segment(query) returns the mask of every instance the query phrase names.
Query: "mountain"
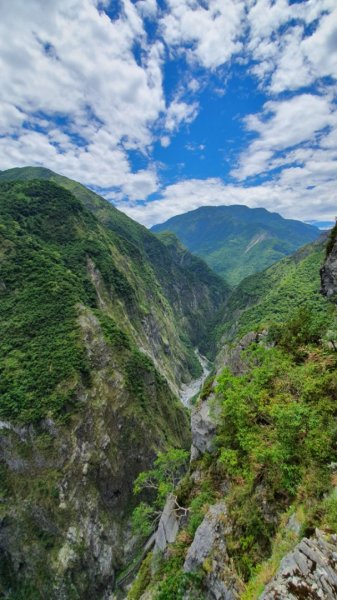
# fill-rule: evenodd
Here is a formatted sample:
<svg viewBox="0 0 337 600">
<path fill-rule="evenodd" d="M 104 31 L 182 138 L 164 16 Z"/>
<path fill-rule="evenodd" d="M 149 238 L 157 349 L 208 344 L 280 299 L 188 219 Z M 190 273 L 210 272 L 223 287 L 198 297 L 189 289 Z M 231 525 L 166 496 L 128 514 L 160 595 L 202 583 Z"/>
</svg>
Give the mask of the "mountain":
<svg viewBox="0 0 337 600">
<path fill-rule="evenodd" d="M 270 323 L 281 323 L 287 321 L 294 312 L 301 306 L 307 306 L 318 315 L 326 310 L 327 302 L 320 292 L 320 269 L 324 261 L 328 234 L 322 234 L 318 239 L 300 249 L 292 255 L 272 265 L 262 272 L 247 277 L 234 289 L 227 302 L 221 315 L 217 315 L 218 321 L 218 337 L 224 335 L 227 340 L 240 336 L 259 328 L 268 327 Z"/>
<path fill-rule="evenodd" d="M 0 361 L 0 480 L 1 513 L 0 524 L 0 596 L 13 599 L 109 597 L 116 584 L 116 575 L 139 551 L 139 539 L 130 531 L 130 515 L 137 501 L 132 492 L 134 481 L 140 471 L 150 467 L 158 452 L 171 448 L 189 447 L 190 435 L 187 414 L 177 396 L 179 387 L 200 374 L 201 368 L 193 347 L 209 344 L 213 334 L 208 324 L 228 296 L 228 286 L 199 259 L 190 255 L 173 240 L 167 245 L 98 196 L 77 183 L 43 169 L 26 168 L 2 172 L 0 179 L 0 334 L 1 338 Z"/>
<path fill-rule="evenodd" d="M 204 259 L 212 269 L 224 278 L 230 285 L 235 286 L 244 278 L 253 273 L 261 271 L 273 263 L 292 253 L 305 244 L 314 240 L 321 234 L 317 227 L 293 220 L 285 219 L 276 213 L 272 213 L 262 208 L 253 209 L 240 205 L 230 206 L 202 207 L 184 214 L 176 216 L 161 224 L 152 226 L 152 232 L 159 233 L 165 231 L 172 231 L 186 247 L 194 254 Z"/>
<path fill-rule="evenodd" d="M 163 506 L 152 555 L 148 553 L 127 596 L 128 600 L 201 599 L 262 600 L 320 598 L 335 600 L 336 596 L 337 566 L 334 556 L 337 551 L 337 445 L 336 407 L 337 391 L 337 330 L 336 307 L 337 275 L 337 226 L 326 243 L 324 238 L 305 247 L 292 256 L 243 281 L 228 301 L 225 325 L 233 326 L 216 361 L 216 369 L 211 373 L 193 407 L 191 417 L 192 444 L 190 458 L 183 477 L 166 488 L 167 499 L 160 497 L 163 475 L 159 464 L 139 478 L 139 483 L 157 482 L 158 495 L 144 506 L 143 518 L 151 514 L 151 507 Z M 324 294 L 333 300 L 334 304 L 319 294 L 320 282 Z M 242 336 L 244 327 L 249 332 Z"/>
<path fill-rule="evenodd" d="M 44 169 L 24 168 L 0 173 L 0 596 L 9 600 L 83 600 L 87 598 L 129 600 L 200 600 L 214 597 L 241 600 L 335 596 L 337 541 L 336 463 L 337 329 L 334 304 L 320 294 L 320 266 L 323 292 L 335 302 L 337 263 L 336 227 L 327 241 L 325 235 L 258 273 L 248 276 L 233 290 L 199 258 L 191 254 L 171 231 L 155 236 L 82 185 Z M 179 388 L 203 380 L 195 348 L 209 353 L 208 376 L 189 413 L 178 399 Z"/>
</svg>

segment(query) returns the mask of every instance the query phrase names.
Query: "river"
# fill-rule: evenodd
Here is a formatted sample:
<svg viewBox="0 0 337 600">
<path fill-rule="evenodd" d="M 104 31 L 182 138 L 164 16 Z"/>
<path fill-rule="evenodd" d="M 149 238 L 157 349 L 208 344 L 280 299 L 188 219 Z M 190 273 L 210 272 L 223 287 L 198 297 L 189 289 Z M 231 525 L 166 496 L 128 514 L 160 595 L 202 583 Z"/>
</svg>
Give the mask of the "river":
<svg viewBox="0 0 337 600">
<path fill-rule="evenodd" d="M 192 398 L 200 391 L 205 380 L 211 371 L 211 367 L 210 363 L 207 358 L 203 356 L 196 350 L 195 351 L 196 355 L 200 363 L 203 370 L 202 375 L 198 378 L 192 381 L 188 384 L 182 384 L 179 395 L 182 402 L 186 407 L 190 407 Z"/>
</svg>

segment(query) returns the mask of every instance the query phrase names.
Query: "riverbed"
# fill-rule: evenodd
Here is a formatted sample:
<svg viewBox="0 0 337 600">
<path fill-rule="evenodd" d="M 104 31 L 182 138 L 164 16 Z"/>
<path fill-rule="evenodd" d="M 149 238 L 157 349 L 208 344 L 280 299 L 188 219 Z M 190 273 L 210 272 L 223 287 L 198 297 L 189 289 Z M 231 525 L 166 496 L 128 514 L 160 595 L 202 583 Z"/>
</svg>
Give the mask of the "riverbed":
<svg viewBox="0 0 337 600">
<path fill-rule="evenodd" d="M 198 359 L 203 370 L 202 375 L 198 378 L 192 381 L 188 384 L 183 384 L 181 387 L 179 396 L 184 406 L 189 407 L 191 406 L 191 400 L 201 389 L 205 380 L 211 371 L 211 365 L 207 358 L 203 356 L 196 350 L 195 352 Z"/>
</svg>

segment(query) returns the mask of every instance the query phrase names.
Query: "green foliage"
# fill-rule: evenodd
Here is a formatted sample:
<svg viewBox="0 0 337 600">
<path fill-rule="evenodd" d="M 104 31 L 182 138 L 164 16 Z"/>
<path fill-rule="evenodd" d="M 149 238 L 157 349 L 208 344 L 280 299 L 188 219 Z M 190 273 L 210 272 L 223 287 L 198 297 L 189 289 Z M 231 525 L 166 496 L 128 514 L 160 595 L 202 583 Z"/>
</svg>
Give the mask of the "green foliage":
<svg viewBox="0 0 337 600">
<path fill-rule="evenodd" d="M 3 184 L 0 193 L 0 213 L 3 226 L 0 235 L 0 247 L 2 255 L 2 288 L 0 308 L 1 332 L 0 370 L 1 374 L 0 392 L 2 400 L 0 410 L 0 417 L 32 422 L 48 414 L 60 414 L 67 405 L 71 406 L 77 388 L 80 382 L 89 378 L 89 370 L 77 320 L 76 304 L 81 301 L 92 303 L 92 292 L 82 267 L 72 272 L 67 265 L 67 259 L 76 244 L 74 228 L 81 212 L 80 203 L 66 191 L 51 184 L 33 182 L 29 184 Z M 41 214 L 41 204 L 44 209 Z"/>
<path fill-rule="evenodd" d="M 275 213 L 270 213 L 263 209 L 250 209 L 244 206 L 220 206 L 218 207 L 204 207 L 175 217 L 162 224 L 153 226 L 153 231 L 161 233 L 166 244 L 173 244 L 173 233 L 193 253 L 203 258 L 215 272 L 219 273 L 230 285 L 235 286 L 244 278 L 266 268 L 273 263 L 294 252 L 303 245 L 316 239 L 320 233 L 318 229 L 300 222 L 286 220 Z"/>
<path fill-rule="evenodd" d="M 168 494 L 173 491 L 186 467 L 189 457 L 188 452 L 182 449 L 176 449 L 172 448 L 166 452 L 160 452 L 154 462 L 154 468 L 148 471 L 140 473 L 135 482 L 134 487 L 134 492 L 138 494 L 145 490 L 152 489 L 156 491 L 158 495 L 158 500 L 161 504 L 165 500 Z"/>
<path fill-rule="evenodd" d="M 132 521 L 134 530 L 145 536 L 151 533 L 165 503 L 168 494 L 173 492 L 178 482 L 187 466 L 188 460 L 188 452 L 182 449 L 171 448 L 166 452 L 160 452 L 155 460 L 153 469 L 139 474 L 134 484 L 134 493 L 138 495 L 143 492 L 150 492 L 152 496 L 152 500 L 151 504 L 143 502 L 133 511 Z"/>
<path fill-rule="evenodd" d="M 218 327 L 218 334 L 219 338 L 224 334 L 228 339 L 232 339 L 254 330 L 265 327 L 270 328 L 271 324 L 281 324 L 291 319 L 298 308 L 307 306 L 311 312 L 316 314 L 317 319 L 326 317 L 333 310 L 328 301 L 319 293 L 320 287 L 320 280 L 319 271 L 324 259 L 325 247 L 325 240 L 319 240 L 301 249 L 293 255 L 284 259 L 262 272 L 247 278 L 234 290 L 226 306 Z"/>
<path fill-rule="evenodd" d="M 128 593 L 127 600 L 139 600 L 151 580 L 151 569 L 152 553 L 149 553 L 143 561 L 136 578 L 131 587 Z"/>
<path fill-rule="evenodd" d="M 139 535 L 143 537 L 148 537 L 152 533 L 153 529 L 153 525 L 156 520 L 157 512 L 155 508 L 144 502 L 141 502 L 134 510 L 132 514 L 132 527 L 134 531 Z"/>
<path fill-rule="evenodd" d="M 224 477 L 230 478 L 233 484 L 228 501 L 231 518 L 236 525 L 233 534 L 228 541 L 230 551 L 242 576 L 247 580 L 253 572 L 255 567 L 270 551 L 270 543 L 275 531 L 275 523 L 264 512 L 264 504 L 275 514 L 284 510 L 297 498 L 309 506 L 319 503 L 329 488 L 328 463 L 336 460 L 337 427 L 336 422 L 337 377 L 336 372 L 337 362 L 335 354 L 322 348 L 319 338 L 324 332 L 321 319 L 307 310 L 301 309 L 290 322 L 279 328 L 275 347 L 266 348 L 260 345 L 253 345 L 246 351 L 247 373 L 236 378 L 228 369 L 224 370 L 218 381 L 217 396 L 222 408 L 217 441 L 218 453 L 217 465 Z M 333 501 L 331 507 L 329 522 L 334 523 Z M 314 520 L 319 523 L 319 510 Z"/>
<path fill-rule="evenodd" d="M 154 596 L 155 600 L 183 600 L 186 598 L 186 594 L 194 594 L 189 596 L 195 600 L 203 600 L 204 596 L 203 592 L 197 589 L 199 588 L 201 582 L 202 576 L 195 573 L 184 573 L 182 570 L 178 571 L 174 570 L 171 574 L 167 575 L 165 579 L 158 585 L 158 590 Z"/>
<path fill-rule="evenodd" d="M 324 500 L 322 504 L 323 517 L 322 518 L 324 525 L 331 529 L 333 532 L 337 532 L 337 500 L 336 489 L 334 492 L 326 498 Z"/>
<path fill-rule="evenodd" d="M 290 353 L 297 353 L 304 346 L 310 344 L 318 344 L 322 337 L 330 321 L 328 313 L 323 312 L 319 313 L 315 313 L 310 309 L 308 305 L 305 305 L 298 309 L 294 315 L 286 324 L 286 326 L 278 325 L 270 328 L 269 335 L 272 340 L 278 344 L 278 346 Z"/>
</svg>

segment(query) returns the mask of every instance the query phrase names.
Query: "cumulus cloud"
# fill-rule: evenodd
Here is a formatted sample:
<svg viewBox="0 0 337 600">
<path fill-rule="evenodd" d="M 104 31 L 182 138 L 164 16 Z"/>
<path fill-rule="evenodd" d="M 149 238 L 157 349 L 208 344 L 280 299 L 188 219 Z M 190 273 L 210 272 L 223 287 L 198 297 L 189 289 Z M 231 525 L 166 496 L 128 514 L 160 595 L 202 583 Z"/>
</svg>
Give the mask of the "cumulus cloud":
<svg viewBox="0 0 337 600">
<path fill-rule="evenodd" d="M 178 100 L 173 100 L 169 106 L 166 113 L 165 124 L 165 128 L 170 132 L 177 130 L 182 123 L 190 123 L 194 120 L 197 115 L 198 109 L 198 103 L 195 102 L 191 104 Z"/>
<path fill-rule="evenodd" d="M 109 16 L 110 1 L 86 0 L 14 0 L 6 3 L 0 23 L 0 66 L 2 77 L 0 92 L 0 169 L 29 164 L 43 165 L 99 189 L 137 220 L 150 224 L 201 205 L 239 203 L 279 210 L 282 214 L 302 218 L 331 217 L 335 212 L 337 125 L 336 95 L 337 61 L 337 9 L 335 0 L 310 0 L 292 3 L 288 0 L 168 0 L 164 3 L 153 0 L 121 0 L 119 15 Z M 151 161 L 155 141 L 166 148 L 179 130 L 197 119 L 208 80 L 213 76 L 212 89 L 226 93 L 221 78 L 222 67 L 236 61 L 254 76 L 266 98 L 263 108 L 242 120 L 243 134 L 249 141 L 231 172 L 233 184 L 217 178 L 184 180 L 162 189 L 157 163 Z M 166 98 L 164 84 L 165 60 L 185 61 L 184 76 Z M 142 155 L 141 169 L 133 169 L 130 157 L 133 151 Z M 196 151 L 204 149 L 191 138 L 183 147 Z M 156 192 L 159 198 L 153 202 L 142 202 Z M 252 186 L 252 176 L 261 183 Z"/>
<path fill-rule="evenodd" d="M 27 164 L 46 164 L 51 168 L 89 184 L 105 188 L 118 187 L 132 198 L 155 188 L 156 178 L 151 167 L 148 173 L 133 173 L 128 160 L 127 151 L 134 148 L 145 153 L 153 138 L 151 127 L 165 110 L 161 68 L 163 47 L 159 40 L 148 46 L 142 19 L 130 0 L 123 0 L 123 11 L 115 22 L 92 0 L 65 0 L 61 3 L 52 0 L 46 3 L 41 0 L 32 0 L 28 3 L 21 0 L 12 0 L 2 12 L 0 27 L 0 65 L 2 76 L 1 97 L 1 134 L 16 134 L 1 140 L 0 149 L 1 168 Z M 142 62 L 136 61 L 132 48 L 136 42 L 142 47 Z M 155 3 L 147 1 L 141 5 L 143 11 L 152 7 Z"/>
<path fill-rule="evenodd" d="M 226 185 L 220 178 L 211 178 L 203 180 L 195 179 L 180 182 L 163 189 L 160 199 L 141 205 L 122 204 L 122 209 L 134 219 L 147 226 L 162 222 L 176 215 L 204 206 L 216 206 L 223 205 L 244 204 L 252 208 L 263 207 L 273 212 L 280 212 L 284 217 L 304 220 L 325 219 L 329 220 L 336 212 L 336 190 L 335 181 L 328 180 L 321 184 L 318 195 L 316 188 L 310 188 L 305 177 L 300 182 L 296 176 L 294 181 L 289 181 L 274 180 L 262 185 L 252 186 L 244 186 Z"/>
<path fill-rule="evenodd" d="M 290 4 L 285 0 L 257 0 L 248 12 L 248 18 L 249 33 L 247 49 L 256 62 L 251 71 L 257 76 L 263 86 L 267 87 L 271 93 L 276 94 L 288 90 L 296 90 L 313 83 L 319 78 L 326 76 L 337 78 L 337 10 L 334 0 L 311 0 L 307 2 Z"/>
<path fill-rule="evenodd" d="M 331 98 L 327 96 L 321 96 L 313 94 L 302 94 L 286 100 L 278 101 L 268 101 L 264 106 L 262 114 L 258 115 L 251 115 L 246 118 L 246 126 L 248 130 L 256 133 L 257 137 L 243 154 L 240 159 L 240 164 L 238 168 L 233 170 L 233 175 L 240 179 L 259 174 L 271 168 L 279 167 L 282 163 L 286 164 L 293 160 L 291 155 L 285 154 L 274 163 L 278 152 L 285 151 L 305 142 L 312 141 L 318 141 L 320 132 L 324 132 L 328 128 L 333 127 L 336 123 L 336 112 L 331 103 Z"/>
<path fill-rule="evenodd" d="M 190 59 L 199 62 L 206 68 L 214 69 L 230 60 L 232 56 L 241 50 L 242 46 L 241 38 L 244 15 L 244 2 L 240 0 L 208 0 L 202 3 L 194 2 L 190 0 L 167 0 L 168 9 L 161 22 L 162 29 L 164 38 L 168 45 L 179 52 L 184 51 Z"/>
</svg>

